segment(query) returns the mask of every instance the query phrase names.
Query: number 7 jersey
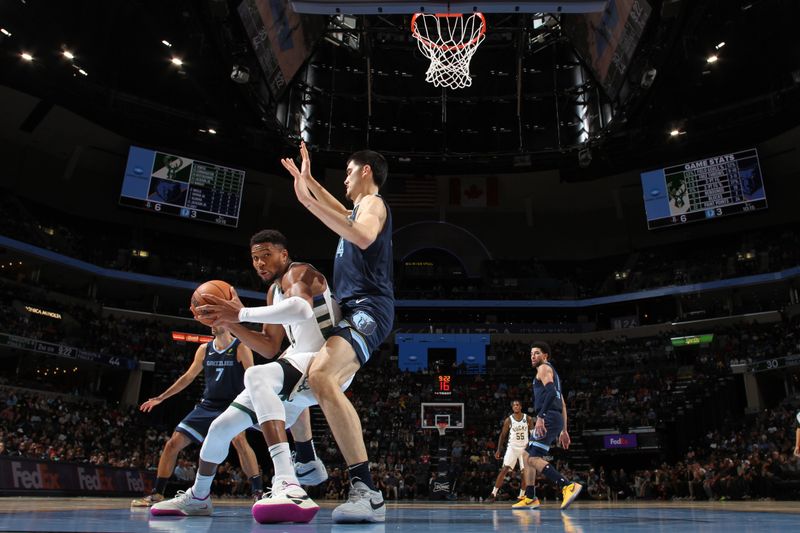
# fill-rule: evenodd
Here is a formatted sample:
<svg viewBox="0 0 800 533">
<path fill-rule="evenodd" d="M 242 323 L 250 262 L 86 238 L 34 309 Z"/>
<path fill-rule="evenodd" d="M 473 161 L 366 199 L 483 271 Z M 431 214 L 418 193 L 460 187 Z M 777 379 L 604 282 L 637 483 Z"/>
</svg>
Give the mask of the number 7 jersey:
<svg viewBox="0 0 800 533">
<path fill-rule="evenodd" d="M 206 344 L 206 354 L 203 364 L 204 368 L 205 386 L 201 405 L 214 409 L 225 409 L 237 396 L 244 388 L 244 376 L 245 370 L 241 362 L 237 360 L 237 352 L 240 340 L 235 338 L 228 346 L 218 350 L 215 346 L 213 340 Z"/>
</svg>

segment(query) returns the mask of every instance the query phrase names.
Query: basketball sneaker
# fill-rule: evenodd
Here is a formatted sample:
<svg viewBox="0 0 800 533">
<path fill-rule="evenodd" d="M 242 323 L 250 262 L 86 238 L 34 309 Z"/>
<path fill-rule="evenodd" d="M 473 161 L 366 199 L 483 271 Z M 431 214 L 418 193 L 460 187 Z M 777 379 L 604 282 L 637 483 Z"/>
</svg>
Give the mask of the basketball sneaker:
<svg viewBox="0 0 800 533">
<path fill-rule="evenodd" d="M 295 463 L 295 473 L 297 478 L 301 485 L 315 486 L 320 484 L 328 479 L 328 474 L 325 466 L 321 459 L 317 457 L 312 461 L 305 463 Z"/>
<path fill-rule="evenodd" d="M 252 514 L 255 520 L 260 523 L 298 522 L 305 523 L 311 521 L 320 509 L 318 505 L 311 500 L 301 486 L 292 481 L 276 477 L 273 481 L 272 488 L 257 502 L 252 506 Z"/>
<path fill-rule="evenodd" d="M 210 516 L 213 511 L 210 495 L 202 499 L 196 498 L 191 490 L 185 491 L 178 491 L 174 498 L 154 504 L 150 509 L 151 516 Z"/>
<path fill-rule="evenodd" d="M 335 508 L 332 512 L 332 519 L 334 523 L 382 522 L 385 522 L 386 507 L 381 491 L 371 490 L 361 481 L 357 481 L 351 485 L 348 501 Z"/>
<path fill-rule="evenodd" d="M 149 495 L 142 498 L 135 499 L 131 501 L 131 507 L 149 507 L 164 500 L 164 496 L 161 494 L 155 493 Z"/>
<path fill-rule="evenodd" d="M 517 509 L 521 509 L 525 508 L 530 509 L 538 509 L 540 506 L 540 501 L 538 497 L 532 499 L 524 496 L 519 501 L 512 505 L 512 508 Z"/>
<path fill-rule="evenodd" d="M 562 502 L 560 508 L 565 509 L 575 500 L 580 493 L 583 488 L 581 484 L 573 482 L 563 487 L 562 492 Z"/>
</svg>

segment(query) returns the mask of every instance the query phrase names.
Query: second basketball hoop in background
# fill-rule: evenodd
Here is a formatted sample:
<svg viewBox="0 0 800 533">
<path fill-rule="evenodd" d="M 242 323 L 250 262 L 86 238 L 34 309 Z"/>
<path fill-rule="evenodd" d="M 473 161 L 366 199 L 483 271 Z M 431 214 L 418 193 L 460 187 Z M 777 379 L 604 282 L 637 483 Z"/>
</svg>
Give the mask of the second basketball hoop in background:
<svg viewBox="0 0 800 533">
<path fill-rule="evenodd" d="M 468 14 L 437 14 L 417 13 L 413 15 L 411 23 L 412 36 L 417 40 L 418 48 L 431 62 L 426 74 L 426 81 L 438 87 L 447 87 L 453 89 L 463 88 L 472 85 L 469 69 L 471 59 L 480 44 L 485 39 L 486 23 L 484 15 L 479 12 Z"/>
</svg>

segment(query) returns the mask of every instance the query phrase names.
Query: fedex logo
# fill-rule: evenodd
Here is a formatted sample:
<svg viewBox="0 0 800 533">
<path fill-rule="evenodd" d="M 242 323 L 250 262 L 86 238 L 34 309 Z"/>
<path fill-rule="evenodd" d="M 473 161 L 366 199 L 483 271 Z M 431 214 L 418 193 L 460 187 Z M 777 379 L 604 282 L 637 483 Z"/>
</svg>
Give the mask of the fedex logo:
<svg viewBox="0 0 800 533">
<path fill-rule="evenodd" d="M 608 449 L 611 448 L 637 448 L 637 434 L 622 434 L 620 435 L 604 435 L 604 448 Z"/>
<path fill-rule="evenodd" d="M 24 489 L 60 489 L 59 477 L 57 473 L 48 469 L 46 465 L 40 464 L 27 467 L 21 462 L 12 461 L 12 475 L 14 487 Z"/>
<path fill-rule="evenodd" d="M 114 489 L 113 479 L 104 475 L 104 472 L 99 469 L 86 469 L 78 466 L 78 476 L 80 489 L 84 490 L 99 491 L 113 491 Z"/>
</svg>

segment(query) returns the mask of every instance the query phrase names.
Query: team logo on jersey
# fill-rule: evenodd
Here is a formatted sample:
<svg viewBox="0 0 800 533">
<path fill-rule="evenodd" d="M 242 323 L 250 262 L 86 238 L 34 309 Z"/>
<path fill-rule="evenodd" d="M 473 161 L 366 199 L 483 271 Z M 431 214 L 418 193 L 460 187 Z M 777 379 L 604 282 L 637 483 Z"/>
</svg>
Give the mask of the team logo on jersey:
<svg viewBox="0 0 800 533">
<path fill-rule="evenodd" d="M 373 334 L 377 326 L 377 325 L 373 317 L 369 314 L 363 311 L 358 311 L 352 315 L 352 322 L 356 329 L 361 333 L 368 336 Z"/>
<path fill-rule="evenodd" d="M 343 256 L 344 246 L 344 239 L 340 237 L 337 248 L 336 253 L 336 257 L 341 257 Z"/>
</svg>

